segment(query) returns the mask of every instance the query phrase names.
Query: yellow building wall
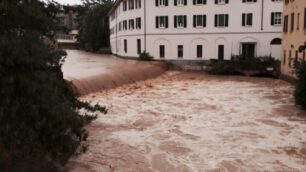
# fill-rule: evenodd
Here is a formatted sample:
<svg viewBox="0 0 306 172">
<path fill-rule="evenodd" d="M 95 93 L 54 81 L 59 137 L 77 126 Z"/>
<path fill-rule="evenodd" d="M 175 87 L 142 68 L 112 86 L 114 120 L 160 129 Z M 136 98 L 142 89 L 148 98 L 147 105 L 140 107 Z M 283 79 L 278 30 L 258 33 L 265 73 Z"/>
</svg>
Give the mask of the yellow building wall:
<svg viewBox="0 0 306 172">
<path fill-rule="evenodd" d="M 285 19 L 287 15 L 288 17 L 288 28 L 287 32 L 283 32 L 282 48 L 281 71 L 283 75 L 291 77 L 296 78 L 294 67 L 295 61 L 297 60 L 301 61 L 302 60 L 306 60 L 305 50 L 301 52 L 299 52 L 299 47 L 301 46 L 305 46 L 306 39 L 305 16 L 306 0 L 284 0 L 285 6 L 284 4 L 283 20 L 284 28 L 286 27 L 286 23 Z M 292 14 L 294 14 L 294 23 L 292 28 L 292 26 Z"/>
</svg>

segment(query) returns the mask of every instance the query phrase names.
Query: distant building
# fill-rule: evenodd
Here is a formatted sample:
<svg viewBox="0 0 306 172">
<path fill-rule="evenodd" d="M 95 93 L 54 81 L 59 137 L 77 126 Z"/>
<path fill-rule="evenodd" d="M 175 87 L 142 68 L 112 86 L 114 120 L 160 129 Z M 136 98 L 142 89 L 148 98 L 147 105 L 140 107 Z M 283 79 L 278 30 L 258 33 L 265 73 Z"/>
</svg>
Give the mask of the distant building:
<svg viewBox="0 0 306 172">
<path fill-rule="evenodd" d="M 306 0 L 285 0 L 284 11 L 284 19 L 283 34 L 282 57 L 281 71 L 284 76 L 291 77 L 295 78 L 295 73 L 294 66 L 297 61 L 306 60 L 305 50 L 306 46 Z"/>
<path fill-rule="evenodd" d="M 79 6 L 77 5 L 73 6 L 62 6 L 60 11 L 56 16 L 58 23 L 59 28 L 57 32 L 57 33 L 66 34 L 67 34 L 67 32 L 78 29 L 79 24 L 78 21 L 78 12 Z"/>
<path fill-rule="evenodd" d="M 200 60 L 219 59 L 230 60 L 232 56 L 240 55 L 246 58 L 251 58 L 261 56 L 271 56 L 280 60 L 281 54 L 282 18 L 283 4 L 283 0 L 117 0 L 114 6 L 109 13 L 110 21 L 110 40 L 112 53 L 124 57 L 138 57 L 138 54 L 144 51 L 149 52 L 155 59 L 168 60 L 174 59 L 189 60 Z"/>
</svg>

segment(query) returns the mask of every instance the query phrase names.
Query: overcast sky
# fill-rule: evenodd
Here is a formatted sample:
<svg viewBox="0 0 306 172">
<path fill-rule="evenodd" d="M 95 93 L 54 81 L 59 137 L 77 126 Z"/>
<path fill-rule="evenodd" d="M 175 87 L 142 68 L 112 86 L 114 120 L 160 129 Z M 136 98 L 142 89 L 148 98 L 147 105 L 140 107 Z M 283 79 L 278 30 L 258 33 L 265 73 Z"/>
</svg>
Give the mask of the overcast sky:
<svg viewBox="0 0 306 172">
<path fill-rule="evenodd" d="M 72 5 L 77 4 L 81 4 L 81 0 L 53 0 L 61 4 L 67 5 L 66 4 Z"/>
</svg>

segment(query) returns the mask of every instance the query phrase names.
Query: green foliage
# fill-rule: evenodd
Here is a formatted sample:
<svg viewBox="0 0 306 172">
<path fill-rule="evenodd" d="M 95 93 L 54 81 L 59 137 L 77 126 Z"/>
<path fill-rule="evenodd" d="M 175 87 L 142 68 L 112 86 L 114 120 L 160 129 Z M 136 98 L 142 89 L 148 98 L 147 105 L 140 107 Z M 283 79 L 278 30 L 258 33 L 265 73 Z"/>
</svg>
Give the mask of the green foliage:
<svg viewBox="0 0 306 172">
<path fill-rule="evenodd" d="M 242 56 L 232 56 L 232 60 L 230 61 L 224 61 L 212 60 L 208 68 L 208 73 L 212 74 L 221 75 L 230 75 L 237 74 L 242 70 L 247 70 L 266 71 L 267 67 L 272 67 L 276 70 L 279 70 L 279 66 L 280 62 L 270 57 L 257 57 L 253 59 L 244 59 L 240 57 Z"/>
<path fill-rule="evenodd" d="M 109 0 L 107 0 L 107 1 L 99 3 L 94 3 L 86 2 L 90 4 L 91 5 L 85 4 L 86 8 L 87 6 L 87 11 L 83 17 L 83 18 L 80 25 L 80 31 L 78 39 L 81 48 L 86 50 L 88 51 L 92 51 L 97 52 L 100 48 L 105 47 L 109 47 L 109 18 L 107 15 L 109 11 L 112 7 L 113 5 L 113 1 Z"/>
<path fill-rule="evenodd" d="M 296 72 L 298 79 L 296 83 L 296 86 L 294 94 L 296 104 L 299 105 L 301 105 L 305 110 L 306 108 L 306 63 L 304 60 L 303 62 L 297 63 L 296 68 Z"/>
<path fill-rule="evenodd" d="M 87 123 L 96 117 L 94 111 L 106 112 L 105 108 L 97 105 L 92 107 L 89 103 L 79 101 L 74 95 L 71 89 L 63 78 L 61 67 L 65 53 L 54 50 L 52 46 L 46 44 L 47 36 L 51 38 L 52 34 L 53 22 L 52 18 L 55 8 L 54 4 L 45 4 L 37 0 L 5 0 L 0 2 L 0 101 L 0 171 L 7 172 L 7 171 L 24 172 L 56 171 L 58 165 L 66 163 L 70 156 L 74 154 L 88 135 L 84 127 Z M 82 115 L 80 112 L 81 108 L 90 111 Z"/>
<path fill-rule="evenodd" d="M 153 55 L 152 57 L 149 53 L 145 52 L 141 52 L 143 53 L 139 54 L 139 58 L 140 60 L 149 61 L 153 59 Z"/>
</svg>

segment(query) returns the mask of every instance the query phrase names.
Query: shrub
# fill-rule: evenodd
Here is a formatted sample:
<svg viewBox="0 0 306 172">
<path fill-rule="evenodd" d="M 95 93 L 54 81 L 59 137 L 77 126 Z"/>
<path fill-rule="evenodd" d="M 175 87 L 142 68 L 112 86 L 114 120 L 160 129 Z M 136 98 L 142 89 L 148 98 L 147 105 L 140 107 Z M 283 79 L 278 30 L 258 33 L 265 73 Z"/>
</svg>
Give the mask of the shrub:
<svg viewBox="0 0 306 172">
<path fill-rule="evenodd" d="M 230 75 L 237 74 L 242 70 L 253 70 L 257 71 L 266 72 L 268 66 L 269 67 L 273 67 L 277 72 L 279 70 L 279 66 L 280 62 L 277 60 L 268 56 L 264 57 L 258 57 L 251 59 L 243 59 L 241 55 L 232 56 L 232 60 L 228 61 L 211 60 L 210 65 L 209 63 L 207 72 L 210 74 L 225 75 Z"/>
<path fill-rule="evenodd" d="M 102 54 L 112 54 L 111 49 L 108 47 L 103 47 L 105 48 L 100 48 L 97 52 L 97 53 Z"/>
<path fill-rule="evenodd" d="M 296 72 L 298 80 L 297 79 L 294 95 L 296 104 L 302 106 L 302 108 L 306 109 L 306 63 L 304 60 L 303 62 L 297 63 L 296 68 Z"/>
<path fill-rule="evenodd" d="M 53 10 L 55 7 L 53 3 L 47 5 L 38 0 L 11 0 L 7 1 L 0 1 L 0 44 L 0 145 L 0 172 L 39 172 L 43 171 L 48 172 L 55 171 L 59 164 L 65 164 L 68 160 L 79 148 L 82 149 L 81 142 L 85 140 L 88 134 L 84 127 L 90 121 L 96 117 L 95 115 L 84 115 L 81 110 L 94 112 L 95 111 L 105 112 L 104 107 L 96 106 L 91 107 L 88 103 L 79 101 L 74 94 L 72 90 L 64 79 L 61 69 L 63 60 L 64 51 L 56 51 L 52 46 L 45 44 L 44 37 L 51 37 L 49 29 L 53 28 Z"/>
<path fill-rule="evenodd" d="M 234 74 L 235 70 L 233 65 L 228 61 L 211 61 L 211 63 L 209 64 L 207 72 L 210 74 L 215 75 L 230 75 Z"/>
<path fill-rule="evenodd" d="M 139 57 L 140 60 L 149 61 L 153 59 L 153 55 L 152 57 L 149 53 L 146 52 L 144 52 L 140 54 Z"/>
</svg>

